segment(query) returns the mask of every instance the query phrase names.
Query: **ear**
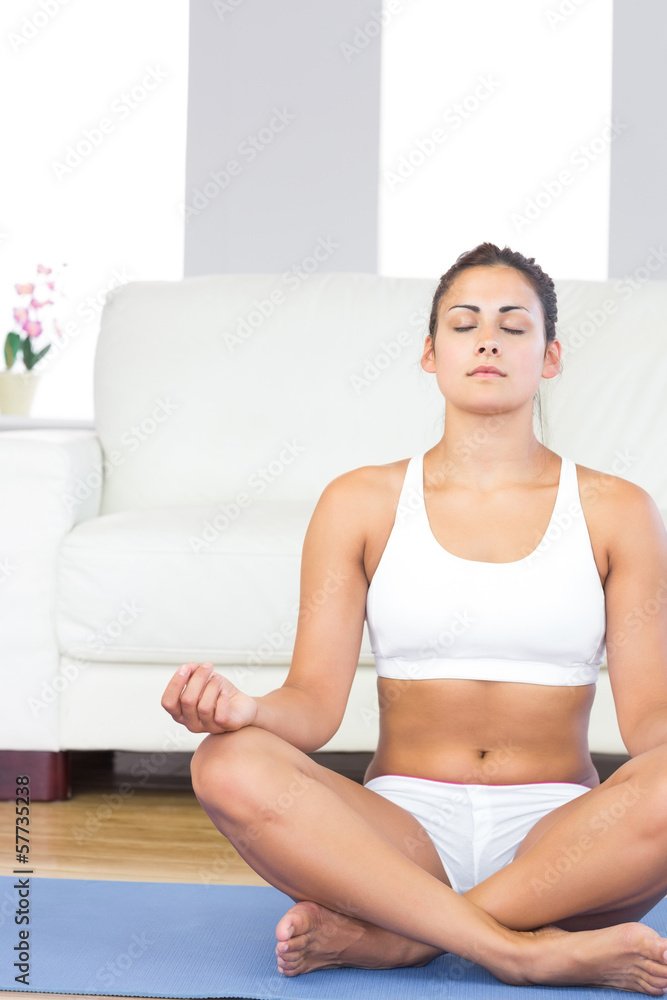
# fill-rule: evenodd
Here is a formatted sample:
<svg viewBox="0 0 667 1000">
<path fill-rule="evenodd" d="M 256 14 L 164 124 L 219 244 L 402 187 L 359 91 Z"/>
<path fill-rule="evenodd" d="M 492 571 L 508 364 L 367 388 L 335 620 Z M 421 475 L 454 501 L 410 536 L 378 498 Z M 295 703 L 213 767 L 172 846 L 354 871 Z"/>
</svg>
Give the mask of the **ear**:
<svg viewBox="0 0 667 1000">
<path fill-rule="evenodd" d="M 435 352 L 434 341 L 430 334 L 426 338 L 421 363 L 422 367 L 426 372 L 435 373 L 436 369 L 435 364 Z"/>
<path fill-rule="evenodd" d="M 548 379 L 553 378 L 561 372 L 561 362 L 562 346 L 559 340 L 555 339 L 547 345 L 543 366 L 542 377 Z"/>
</svg>

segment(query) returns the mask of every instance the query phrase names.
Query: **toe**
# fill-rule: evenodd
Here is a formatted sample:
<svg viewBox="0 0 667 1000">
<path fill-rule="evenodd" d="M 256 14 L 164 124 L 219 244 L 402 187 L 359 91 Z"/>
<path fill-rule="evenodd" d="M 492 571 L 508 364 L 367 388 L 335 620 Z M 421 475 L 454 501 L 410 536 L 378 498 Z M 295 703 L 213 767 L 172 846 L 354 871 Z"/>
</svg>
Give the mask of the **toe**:
<svg viewBox="0 0 667 1000">
<path fill-rule="evenodd" d="M 309 939 L 307 934 L 294 934 L 287 942 L 283 942 L 283 950 L 281 953 L 285 958 L 288 955 L 301 952 L 306 948 Z"/>
<path fill-rule="evenodd" d="M 282 958 L 278 958 L 278 971 L 284 975 L 290 976 L 298 974 L 301 968 L 301 961 L 296 961 L 293 963 L 286 963 Z"/>
<path fill-rule="evenodd" d="M 305 953 L 306 945 L 306 936 L 301 936 L 290 941 L 287 949 L 278 956 L 281 960 L 287 964 L 293 964 L 298 961 L 301 961 Z"/>
<path fill-rule="evenodd" d="M 286 941 L 293 937 L 304 934 L 312 926 L 314 917 L 313 909 L 317 904 L 312 904 L 307 901 L 297 903 L 287 911 L 278 923 L 276 927 L 276 936 L 279 941 Z"/>
<path fill-rule="evenodd" d="M 644 976 L 649 983 L 654 987 L 661 990 L 667 990 L 667 976 L 663 970 L 655 970 L 650 967 L 651 963 L 644 971 Z"/>
<path fill-rule="evenodd" d="M 302 960 L 301 952 L 293 955 L 279 956 L 277 960 L 280 967 L 285 968 L 292 968 L 299 964 Z"/>
<path fill-rule="evenodd" d="M 657 978 L 665 978 L 665 985 L 667 985 L 667 965 L 660 961 L 654 961 L 649 958 L 642 961 L 642 967 L 648 974 Z"/>
<path fill-rule="evenodd" d="M 303 965 L 303 956 L 296 956 L 290 961 L 280 958 L 278 961 L 279 969 L 293 971 L 299 968 Z"/>
<path fill-rule="evenodd" d="M 665 992 L 664 988 L 660 987 L 656 987 L 652 984 L 650 980 L 642 980 L 640 986 L 641 991 L 646 993 L 650 995 L 659 996 L 663 996 Z"/>
<path fill-rule="evenodd" d="M 275 934 L 278 942 L 284 942 L 289 940 L 294 933 L 293 920 L 289 910 L 281 919 L 276 926 Z"/>
</svg>

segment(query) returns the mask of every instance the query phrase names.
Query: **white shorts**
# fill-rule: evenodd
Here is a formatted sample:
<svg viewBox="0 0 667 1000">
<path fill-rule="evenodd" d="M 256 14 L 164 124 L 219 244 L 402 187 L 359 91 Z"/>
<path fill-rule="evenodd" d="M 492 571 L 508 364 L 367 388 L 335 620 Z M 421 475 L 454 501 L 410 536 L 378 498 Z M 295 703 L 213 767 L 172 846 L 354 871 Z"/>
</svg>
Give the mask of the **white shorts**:
<svg viewBox="0 0 667 1000">
<path fill-rule="evenodd" d="M 551 782 L 495 785 L 454 783 L 401 775 L 382 775 L 369 780 L 365 786 L 407 810 L 420 822 L 430 837 L 440 857 L 452 887 L 458 893 L 463 893 L 511 862 L 519 845 L 533 825 L 542 817 L 561 805 L 591 790 L 588 786 L 567 782 Z"/>
</svg>

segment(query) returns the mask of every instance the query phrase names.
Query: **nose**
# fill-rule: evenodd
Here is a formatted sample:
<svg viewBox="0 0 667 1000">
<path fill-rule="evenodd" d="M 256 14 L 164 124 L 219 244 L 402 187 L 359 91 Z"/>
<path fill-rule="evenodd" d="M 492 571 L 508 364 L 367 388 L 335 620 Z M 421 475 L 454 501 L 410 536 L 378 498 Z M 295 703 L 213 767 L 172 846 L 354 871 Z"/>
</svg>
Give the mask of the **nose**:
<svg viewBox="0 0 667 1000">
<path fill-rule="evenodd" d="M 477 340 L 475 347 L 475 353 L 489 353 L 496 355 L 500 353 L 500 344 L 494 329 L 490 326 L 486 328 L 480 324 Z"/>
</svg>

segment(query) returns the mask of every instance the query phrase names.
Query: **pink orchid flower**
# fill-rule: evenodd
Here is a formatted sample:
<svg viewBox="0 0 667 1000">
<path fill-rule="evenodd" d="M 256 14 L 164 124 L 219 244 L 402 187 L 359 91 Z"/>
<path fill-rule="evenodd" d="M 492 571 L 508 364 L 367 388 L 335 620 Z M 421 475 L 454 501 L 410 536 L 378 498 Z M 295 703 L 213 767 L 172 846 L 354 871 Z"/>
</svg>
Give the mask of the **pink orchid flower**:
<svg viewBox="0 0 667 1000">
<path fill-rule="evenodd" d="M 36 310 L 42 307 L 53 304 L 52 300 L 39 301 L 33 298 L 30 303 L 31 307 Z"/>
<path fill-rule="evenodd" d="M 38 337 L 42 331 L 42 324 L 37 321 L 27 321 L 23 326 L 23 328 L 29 337 L 32 338 Z"/>
<path fill-rule="evenodd" d="M 27 308 L 15 308 L 13 311 L 14 319 L 19 325 L 23 326 L 29 319 L 29 314 Z"/>
<path fill-rule="evenodd" d="M 25 284 L 16 284 L 15 287 L 16 291 L 19 295 L 28 294 L 32 294 L 35 287 L 33 283 L 27 283 Z"/>
<path fill-rule="evenodd" d="M 48 289 L 51 291 L 54 291 L 55 287 L 55 283 L 53 282 L 47 282 L 46 284 Z"/>
<path fill-rule="evenodd" d="M 44 274 L 50 274 L 52 273 L 52 269 L 44 266 L 40 264 L 40 265 L 37 266 L 37 273 Z"/>
</svg>

